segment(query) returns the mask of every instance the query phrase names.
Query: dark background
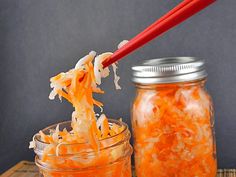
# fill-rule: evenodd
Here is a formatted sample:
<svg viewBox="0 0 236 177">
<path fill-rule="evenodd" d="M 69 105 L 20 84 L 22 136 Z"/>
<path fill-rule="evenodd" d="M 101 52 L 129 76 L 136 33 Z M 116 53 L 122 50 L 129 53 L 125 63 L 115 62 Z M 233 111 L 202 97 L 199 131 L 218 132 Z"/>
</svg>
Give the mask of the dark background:
<svg viewBox="0 0 236 177">
<path fill-rule="evenodd" d="M 72 107 L 64 101 L 49 101 L 48 96 L 50 91 L 49 84 L 49 77 L 73 67 L 77 60 L 92 50 L 99 52 L 114 51 L 118 43 L 124 39 L 129 39 L 142 30 L 181 1 L 175 0 L 76 0 L 0 0 L 0 96 L 1 100 L 0 107 L 0 173 L 19 161 L 24 159 L 33 160 L 34 154 L 28 147 L 28 143 L 33 135 L 41 129 L 53 123 L 70 119 Z M 105 111 L 108 116 L 115 118 L 123 117 L 125 122 L 130 122 L 130 106 L 135 90 L 131 80 L 131 71 L 130 67 L 140 60 L 170 56 L 194 56 L 206 59 L 209 74 L 207 86 L 213 97 L 215 106 L 216 130 L 218 163 L 220 168 L 236 168 L 236 107 L 236 59 L 236 0 L 218 0 L 218 2 L 189 20 L 124 59 L 120 64 L 119 72 L 121 79 L 122 91 L 115 91 L 111 78 L 105 79 L 103 87 L 108 92 L 99 99 L 105 103 Z"/>
</svg>

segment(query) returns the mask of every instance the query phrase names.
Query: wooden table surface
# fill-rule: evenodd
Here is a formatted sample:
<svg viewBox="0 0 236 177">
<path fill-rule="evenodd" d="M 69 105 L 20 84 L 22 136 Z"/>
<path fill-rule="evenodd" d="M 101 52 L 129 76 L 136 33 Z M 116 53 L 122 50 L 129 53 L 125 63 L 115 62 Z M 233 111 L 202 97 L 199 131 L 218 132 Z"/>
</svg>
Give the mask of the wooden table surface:
<svg viewBox="0 0 236 177">
<path fill-rule="evenodd" d="M 22 161 L 17 164 L 1 175 L 1 177 L 38 177 L 39 175 L 38 169 L 34 162 L 24 161 Z M 217 177 L 236 177 L 236 169 L 220 169 L 219 168 Z"/>
</svg>

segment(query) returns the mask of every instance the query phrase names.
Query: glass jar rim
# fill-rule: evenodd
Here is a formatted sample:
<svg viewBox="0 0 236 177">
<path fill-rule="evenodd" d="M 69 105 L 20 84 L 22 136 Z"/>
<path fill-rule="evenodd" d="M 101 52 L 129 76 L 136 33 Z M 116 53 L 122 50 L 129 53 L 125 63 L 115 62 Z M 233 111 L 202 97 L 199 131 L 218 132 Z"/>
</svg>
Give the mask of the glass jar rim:
<svg viewBox="0 0 236 177">
<path fill-rule="evenodd" d="M 99 151 L 105 150 L 109 148 L 112 148 L 130 139 L 130 133 L 128 127 L 129 126 L 125 123 L 117 120 L 112 119 L 108 119 L 109 124 L 115 123 L 115 124 L 120 126 L 124 126 L 124 129 L 119 133 L 103 139 L 97 141 L 102 142 L 108 141 L 119 136 L 124 135 L 125 135 L 123 139 L 121 139 L 121 140 L 99 149 Z M 35 142 L 35 146 L 34 150 L 36 154 L 41 154 L 44 148 L 50 145 L 50 143 L 44 142 L 41 140 L 40 139 L 40 134 L 38 133 L 34 135 L 33 140 Z M 44 132 L 54 128 L 59 124 L 59 126 L 63 124 L 69 124 L 72 122 L 70 121 L 66 121 L 51 125 L 47 127 L 42 130 Z M 88 140 L 87 142 L 78 143 L 68 144 L 61 144 L 64 146 L 72 146 L 83 145 L 87 145 L 89 144 Z M 92 150 L 90 151 L 86 151 L 70 154 L 66 154 L 62 156 L 69 155 L 75 155 L 83 153 L 92 153 L 96 151 Z M 56 155 L 50 154 L 50 156 L 54 156 Z"/>
<path fill-rule="evenodd" d="M 134 85 L 138 88 L 150 88 L 163 87 L 167 88 L 165 87 L 178 86 L 189 86 L 203 84 L 204 86 L 205 82 L 206 84 L 207 78 L 203 78 L 201 79 L 189 81 L 180 82 L 170 83 L 156 83 L 148 84 L 138 83 L 134 83 Z"/>
</svg>

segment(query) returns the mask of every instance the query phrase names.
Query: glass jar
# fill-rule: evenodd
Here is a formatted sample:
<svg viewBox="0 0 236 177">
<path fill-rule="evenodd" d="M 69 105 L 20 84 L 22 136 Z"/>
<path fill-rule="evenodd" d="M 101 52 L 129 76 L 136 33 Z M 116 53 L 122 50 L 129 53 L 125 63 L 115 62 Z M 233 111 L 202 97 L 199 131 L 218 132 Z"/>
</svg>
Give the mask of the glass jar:
<svg viewBox="0 0 236 177">
<path fill-rule="evenodd" d="M 34 137 L 35 146 L 34 150 L 36 154 L 35 161 L 36 165 L 38 166 L 40 171 L 40 175 L 46 177 L 63 177 L 67 176 L 74 177 L 116 177 L 131 177 L 131 162 L 130 160 L 132 152 L 132 148 L 129 142 L 130 137 L 130 133 L 126 124 L 122 122 L 110 119 L 108 124 L 113 125 L 115 124 L 119 127 L 124 126 L 125 128 L 121 133 L 99 141 L 103 148 L 100 148 L 99 151 L 95 151 L 86 147 L 91 147 L 88 143 L 72 144 L 62 144 L 58 147 L 58 151 L 56 154 L 46 150 L 51 145 L 41 141 L 40 134 L 36 134 Z M 71 129 L 71 121 L 59 123 L 60 130 L 62 130 L 65 128 L 70 131 Z M 44 134 L 48 134 L 50 131 L 55 130 L 57 124 L 56 124 L 42 130 Z M 47 151 L 46 154 L 43 152 Z"/>
<path fill-rule="evenodd" d="M 151 60 L 145 62 L 138 66 L 133 66 L 133 80 L 137 89 L 136 97 L 133 104 L 132 113 L 132 126 L 134 137 L 135 166 L 137 177 L 152 177 L 156 176 L 161 177 L 215 177 L 217 169 L 214 130 L 213 112 L 211 99 L 204 87 L 207 75 L 205 69 L 204 61 L 195 58 L 187 57 L 178 57 L 176 58 L 166 58 Z"/>
</svg>

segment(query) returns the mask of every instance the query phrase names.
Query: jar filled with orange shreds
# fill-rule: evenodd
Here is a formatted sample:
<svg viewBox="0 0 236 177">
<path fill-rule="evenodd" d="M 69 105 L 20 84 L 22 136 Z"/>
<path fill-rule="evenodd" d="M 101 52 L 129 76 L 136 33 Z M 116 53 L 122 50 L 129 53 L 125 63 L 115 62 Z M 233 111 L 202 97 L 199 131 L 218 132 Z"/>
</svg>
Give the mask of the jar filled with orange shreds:
<svg viewBox="0 0 236 177">
<path fill-rule="evenodd" d="M 214 129 L 213 109 L 211 99 L 205 88 L 205 84 L 207 75 L 205 69 L 204 61 L 196 58 L 188 57 L 178 57 L 174 58 L 166 58 L 149 60 L 132 68 L 133 72 L 133 81 L 137 88 L 137 93 L 133 104 L 132 113 L 132 126 L 134 135 L 135 165 L 137 177 L 215 177 L 217 168 Z"/>
<path fill-rule="evenodd" d="M 131 164 L 130 159 L 132 152 L 132 148 L 129 142 L 130 137 L 130 133 L 126 124 L 120 121 L 109 119 L 110 132 L 114 131 L 114 135 L 108 137 L 99 141 L 99 150 L 95 150 L 88 142 L 71 144 L 62 143 L 56 146 L 55 149 L 53 145 L 41 140 L 42 136 L 49 137 L 46 135 L 56 131 L 62 136 L 63 132 L 66 135 L 68 131 L 71 131 L 71 121 L 64 122 L 57 124 L 51 126 L 46 128 L 39 133 L 35 135 L 33 139 L 35 143 L 35 147 L 34 150 L 36 154 L 35 161 L 36 164 L 39 168 L 41 176 L 46 177 L 105 177 L 131 177 Z"/>
</svg>

